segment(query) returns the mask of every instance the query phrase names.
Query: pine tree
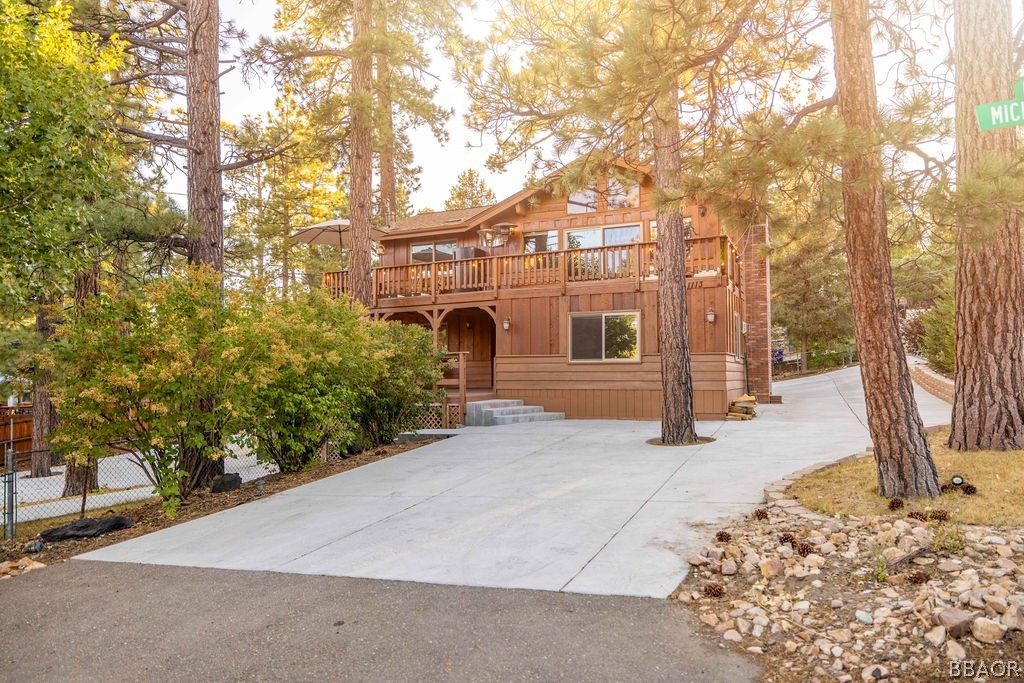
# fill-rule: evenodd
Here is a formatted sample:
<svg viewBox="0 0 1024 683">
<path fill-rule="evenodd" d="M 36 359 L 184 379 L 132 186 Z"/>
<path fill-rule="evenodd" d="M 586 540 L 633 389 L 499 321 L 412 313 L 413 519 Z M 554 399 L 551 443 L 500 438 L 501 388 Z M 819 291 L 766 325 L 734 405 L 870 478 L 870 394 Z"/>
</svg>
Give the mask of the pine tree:
<svg viewBox="0 0 1024 683">
<path fill-rule="evenodd" d="M 749 96 L 764 111 L 779 94 L 778 81 L 792 69 L 808 68 L 820 54 L 807 39 L 813 13 L 808 2 L 633 2 L 602 0 L 581 5 L 528 0 L 503 7 L 487 49 L 460 63 L 460 77 L 468 84 L 473 103 L 470 118 L 472 125 L 495 136 L 498 148 L 488 164 L 497 169 L 512 159 L 534 154 L 538 142 L 553 140 L 556 157 L 539 158 L 536 171 L 560 171 L 564 188 L 587 184 L 595 175 L 608 172 L 618 158 L 652 165 L 659 199 L 659 306 L 663 393 L 663 440 L 667 443 L 688 443 L 696 439 L 685 323 L 685 240 L 679 215 L 681 206 L 695 197 L 693 180 L 715 164 L 718 143 L 735 135 L 733 127 L 741 125 L 738 102 Z M 578 157 L 578 162 L 566 167 L 567 158 Z"/>
<path fill-rule="evenodd" d="M 867 0 L 834 0 L 832 12 L 839 111 L 852 139 L 842 159 L 843 200 L 851 299 L 867 408 L 868 424 L 878 468 L 878 493 L 886 497 L 933 497 L 939 494 L 938 475 L 931 456 L 918 410 L 899 332 L 888 241 L 873 57 Z"/>
<path fill-rule="evenodd" d="M 955 387 L 950 446 L 959 450 L 1011 450 L 1024 448 L 1024 262 L 1020 213 L 1010 204 L 988 194 L 1015 161 L 1016 132 L 1013 127 L 981 132 L 974 111 L 974 105 L 1007 99 L 1016 79 L 1014 33 L 1010 0 L 955 0 L 956 142 L 958 187 L 963 203 L 958 212 L 956 275 Z"/>
<path fill-rule="evenodd" d="M 485 206 L 493 204 L 497 201 L 493 192 L 487 185 L 485 180 L 473 169 L 468 169 L 459 174 L 454 185 L 450 188 L 450 194 L 444 205 L 445 210 L 450 210 Z"/>
</svg>

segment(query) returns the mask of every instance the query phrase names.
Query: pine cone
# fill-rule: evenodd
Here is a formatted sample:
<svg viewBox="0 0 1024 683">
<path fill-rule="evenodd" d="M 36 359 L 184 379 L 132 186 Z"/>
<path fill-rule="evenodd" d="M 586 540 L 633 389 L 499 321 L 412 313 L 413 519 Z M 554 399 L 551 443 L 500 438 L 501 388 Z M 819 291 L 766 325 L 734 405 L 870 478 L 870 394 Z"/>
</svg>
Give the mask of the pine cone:
<svg viewBox="0 0 1024 683">
<path fill-rule="evenodd" d="M 779 543 L 788 544 L 795 547 L 796 541 L 796 537 L 790 532 L 783 532 L 779 537 Z"/>
<path fill-rule="evenodd" d="M 924 512 L 918 511 L 910 511 L 907 516 L 908 518 L 917 520 L 922 522 L 927 521 L 927 516 Z"/>
<path fill-rule="evenodd" d="M 940 488 L 940 493 L 945 494 L 951 493 L 955 491 L 957 487 L 950 483 L 943 483 Z"/>
<path fill-rule="evenodd" d="M 714 582 L 709 582 L 704 585 L 703 590 L 704 595 L 711 598 L 716 598 L 721 597 L 725 594 L 725 590 L 723 586 Z"/>
<path fill-rule="evenodd" d="M 726 543 L 732 540 L 732 535 L 728 531 L 719 531 L 716 535 L 716 541 Z"/>
<path fill-rule="evenodd" d="M 941 509 L 934 509 L 929 512 L 929 518 L 934 521 L 947 521 L 949 518 L 949 514 L 947 510 Z"/>
<path fill-rule="evenodd" d="M 975 495 L 977 492 L 977 487 L 970 483 L 966 483 L 961 486 L 962 492 L 966 495 Z"/>
<path fill-rule="evenodd" d="M 769 519 L 769 514 L 767 509 L 763 508 L 759 508 L 754 511 L 754 517 L 758 520 L 764 521 Z"/>
<path fill-rule="evenodd" d="M 903 499 L 897 497 L 891 499 L 888 504 L 888 506 L 891 511 L 895 511 L 900 509 L 904 507 L 904 503 Z"/>
<path fill-rule="evenodd" d="M 796 549 L 797 553 L 802 557 L 806 557 L 814 552 L 814 546 L 809 543 L 803 542 L 797 544 Z"/>
</svg>

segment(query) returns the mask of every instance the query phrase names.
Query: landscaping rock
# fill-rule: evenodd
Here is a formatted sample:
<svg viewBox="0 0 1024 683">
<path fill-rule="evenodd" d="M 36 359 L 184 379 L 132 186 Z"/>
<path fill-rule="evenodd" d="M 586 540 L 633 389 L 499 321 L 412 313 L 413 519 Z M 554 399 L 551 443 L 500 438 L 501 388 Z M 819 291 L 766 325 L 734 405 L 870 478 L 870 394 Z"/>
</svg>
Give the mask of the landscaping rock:
<svg viewBox="0 0 1024 683">
<path fill-rule="evenodd" d="M 932 629 L 925 634 L 925 639 L 935 647 L 939 647 L 946 641 L 946 628 L 940 625 Z"/>
<path fill-rule="evenodd" d="M 723 639 L 732 642 L 741 642 L 743 638 L 742 637 L 739 632 L 733 629 L 728 629 L 723 634 Z"/>
<path fill-rule="evenodd" d="M 862 681 L 870 683 L 870 682 L 884 680 L 889 678 L 889 672 L 887 668 L 881 665 L 870 665 L 862 669 L 861 676 Z"/>
<path fill-rule="evenodd" d="M 958 638 L 967 633 L 974 618 L 974 613 L 955 608 L 941 610 L 935 616 L 937 624 L 945 627 L 947 634 L 953 638 Z"/>
<path fill-rule="evenodd" d="M 949 660 L 953 661 L 957 661 L 965 659 L 967 655 L 965 649 L 956 640 L 948 640 L 946 644 L 946 655 Z"/>
<path fill-rule="evenodd" d="M 1013 630 L 1024 631 L 1024 607 L 1020 606 L 1015 606 L 1007 609 L 1003 614 L 1001 620 L 1002 625 L 1008 630 Z"/>
<path fill-rule="evenodd" d="M 132 519 L 124 516 L 109 516 L 98 518 L 88 518 L 80 519 L 63 526 L 47 530 L 39 534 L 44 542 L 55 542 L 78 538 L 90 538 L 114 531 L 131 527 L 134 523 Z"/>
<path fill-rule="evenodd" d="M 211 493 L 219 493 L 228 492 L 239 489 L 242 483 L 240 474 L 234 473 L 215 476 L 212 482 L 211 487 Z"/>
<path fill-rule="evenodd" d="M 781 561 L 774 559 L 765 559 L 758 563 L 759 570 L 764 578 L 769 579 L 776 577 L 783 571 L 784 567 Z"/>
<path fill-rule="evenodd" d="M 988 643 L 994 643 L 1001 640 L 1006 630 L 1001 624 L 986 617 L 980 617 L 971 622 L 971 632 L 974 637 L 981 642 Z"/>
</svg>

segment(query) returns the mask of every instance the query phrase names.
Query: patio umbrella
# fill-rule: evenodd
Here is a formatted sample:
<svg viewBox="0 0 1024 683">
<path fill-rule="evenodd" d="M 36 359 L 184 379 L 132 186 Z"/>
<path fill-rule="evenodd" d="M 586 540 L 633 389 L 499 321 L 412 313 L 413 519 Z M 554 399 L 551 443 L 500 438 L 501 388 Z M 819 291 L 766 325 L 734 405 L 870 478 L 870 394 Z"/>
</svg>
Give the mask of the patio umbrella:
<svg viewBox="0 0 1024 683">
<path fill-rule="evenodd" d="M 339 218 L 303 228 L 290 236 L 293 241 L 309 244 L 336 246 L 345 249 L 349 248 L 351 243 L 351 233 L 350 220 Z M 376 242 L 386 235 L 386 231 L 375 227 L 371 227 L 371 239 Z"/>
</svg>

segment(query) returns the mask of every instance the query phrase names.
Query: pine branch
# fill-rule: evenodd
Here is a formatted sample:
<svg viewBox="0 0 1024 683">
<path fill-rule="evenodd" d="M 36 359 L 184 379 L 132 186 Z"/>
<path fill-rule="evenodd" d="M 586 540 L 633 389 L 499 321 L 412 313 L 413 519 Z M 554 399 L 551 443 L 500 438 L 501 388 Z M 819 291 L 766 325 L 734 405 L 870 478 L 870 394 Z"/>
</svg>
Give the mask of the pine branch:
<svg viewBox="0 0 1024 683">
<path fill-rule="evenodd" d="M 241 159 L 228 163 L 224 163 L 220 166 L 220 170 L 224 172 L 236 170 L 260 163 L 276 157 L 297 146 L 299 143 L 292 143 L 270 150 L 265 150 L 258 152 L 247 152 L 241 155 Z"/>
<path fill-rule="evenodd" d="M 195 150 L 184 139 L 173 136 L 156 133 L 138 129 L 123 125 L 116 125 L 117 130 L 123 133 L 158 144 L 189 150 Z"/>
</svg>

